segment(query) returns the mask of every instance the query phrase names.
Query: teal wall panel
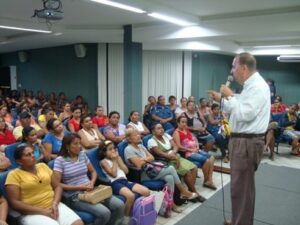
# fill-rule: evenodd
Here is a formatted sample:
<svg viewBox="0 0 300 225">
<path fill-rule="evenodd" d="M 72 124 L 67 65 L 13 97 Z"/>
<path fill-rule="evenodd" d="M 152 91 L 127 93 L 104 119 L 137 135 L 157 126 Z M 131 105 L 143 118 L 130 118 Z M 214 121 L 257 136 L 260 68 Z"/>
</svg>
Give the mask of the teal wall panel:
<svg viewBox="0 0 300 225">
<path fill-rule="evenodd" d="M 1 61 L 1 66 L 17 65 L 17 74 L 18 84 L 22 85 L 21 89 L 27 89 L 35 91 L 41 89 L 46 93 L 53 91 L 57 93 L 64 90 L 69 100 L 73 98 L 77 95 L 82 95 L 89 104 L 92 111 L 98 102 L 97 87 L 97 44 L 85 44 L 87 51 L 86 58 L 78 58 L 76 57 L 73 45 L 31 50 L 26 51 L 29 56 L 29 61 L 25 63 L 19 63 L 17 52 L 4 54 L 0 55 Z"/>
<path fill-rule="evenodd" d="M 275 56 L 256 56 L 257 62 L 257 67 L 262 76 L 266 79 L 271 79 L 275 81 L 275 85 L 277 90 L 277 95 L 283 96 L 283 102 L 286 104 L 298 103 L 300 100 L 300 63 L 282 63 L 277 61 Z"/>
<path fill-rule="evenodd" d="M 142 55 L 143 57 L 142 50 L 142 44 L 138 43 L 132 42 L 132 29 L 131 25 L 126 25 L 128 26 L 124 26 L 124 81 L 124 120 L 127 122 L 126 120 L 131 111 L 134 110 L 139 111 L 142 107 Z"/>
<path fill-rule="evenodd" d="M 225 83 L 229 74 L 230 74 L 231 64 L 233 57 L 231 56 L 222 55 L 209 53 L 197 52 L 192 52 L 192 85 L 191 92 L 194 97 L 197 103 L 199 99 L 203 97 L 208 98 L 207 90 L 219 90 L 221 84 Z"/>
</svg>

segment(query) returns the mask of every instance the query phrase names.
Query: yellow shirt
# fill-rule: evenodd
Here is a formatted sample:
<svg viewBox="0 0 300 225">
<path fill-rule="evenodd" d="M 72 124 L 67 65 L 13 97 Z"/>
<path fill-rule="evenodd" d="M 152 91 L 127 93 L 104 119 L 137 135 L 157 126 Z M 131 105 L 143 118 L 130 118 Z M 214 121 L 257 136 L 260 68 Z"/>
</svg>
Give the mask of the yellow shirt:
<svg viewBox="0 0 300 225">
<path fill-rule="evenodd" d="M 20 200 L 25 203 L 29 205 L 34 206 L 41 208 L 48 209 L 46 208 L 51 208 L 54 198 L 54 192 L 51 185 L 51 181 L 52 171 L 45 163 L 39 163 L 36 165 L 37 175 L 31 173 L 18 168 L 14 170 L 9 173 L 6 180 L 5 185 L 14 185 L 20 188 Z"/>
<path fill-rule="evenodd" d="M 38 118 L 38 122 L 41 123 L 42 122 L 46 122 L 46 118 L 44 114 L 41 114 Z M 57 115 L 55 114 L 54 113 L 54 118 L 57 119 L 58 119 Z"/>
<path fill-rule="evenodd" d="M 13 131 L 13 135 L 17 141 L 20 137 L 22 137 L 23 126 L 20 126 L 16 127 Z M 37 124 L 33 124 L 29 126 L 33 127 L 37 132 L 42 129 L 41 128 L 41 126 L 40 128 Z"/>
</svg>

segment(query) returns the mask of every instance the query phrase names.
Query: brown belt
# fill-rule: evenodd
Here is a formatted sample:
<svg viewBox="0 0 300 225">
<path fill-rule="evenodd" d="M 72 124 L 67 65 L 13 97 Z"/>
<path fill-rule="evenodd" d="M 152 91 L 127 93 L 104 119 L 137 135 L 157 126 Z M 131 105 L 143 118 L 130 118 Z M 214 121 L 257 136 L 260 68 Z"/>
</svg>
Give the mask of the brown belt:
<svg viewBox="0 0 300 225">
<path fill-rule="evenodd" d="M 265 133 L 258 134 L 246 133 L 232 133 L 231 132 L 230 137 L 245 138 L 249 138 L 264 137 L 265 135 Z"/>
</svg>

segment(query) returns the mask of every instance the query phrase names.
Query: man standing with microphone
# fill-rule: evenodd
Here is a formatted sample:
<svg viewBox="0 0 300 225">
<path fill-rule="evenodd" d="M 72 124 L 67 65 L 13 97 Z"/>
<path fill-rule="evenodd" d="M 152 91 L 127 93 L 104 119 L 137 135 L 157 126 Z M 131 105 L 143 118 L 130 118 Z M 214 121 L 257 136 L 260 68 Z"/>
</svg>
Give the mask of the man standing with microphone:
<svg viewBox="0 0 300 225">
<path fill-rule="evenodd" d="M 233 60 L 231 73 L 236 81 L 243 86 L 243 90 L 239 96 L 235 96 L 230 88 L 226 85 L 222 85 L 220 89 L 221 95 L 214 91 L 209 92 L 211 98 L 219 102 L 221 101 L 221 96 L 224 98 L 223 105 L 224 111 L 230 115 L 229 123 L 231 130 L 231 136 L 229 142 L 231 169 L 231 191 L 232 213 L 232 222 L 226 221 L 223 224 L 242 225 L 252 225 L 254 217 L 255 197 L 255 172 L 259 166 L 264 147 L 264 139 L 267 129 L 270 117 L 270 92 L 269 87 L 265 81 L 256 70 L 256 60 L 250 53 L 240 53 Z"/>
</svg>

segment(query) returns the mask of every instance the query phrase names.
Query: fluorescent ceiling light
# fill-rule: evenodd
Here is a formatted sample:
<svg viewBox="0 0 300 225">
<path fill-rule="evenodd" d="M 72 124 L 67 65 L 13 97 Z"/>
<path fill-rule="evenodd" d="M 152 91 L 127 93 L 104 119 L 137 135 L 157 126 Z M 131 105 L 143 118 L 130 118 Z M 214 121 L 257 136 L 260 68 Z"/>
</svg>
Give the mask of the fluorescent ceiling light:
<svg viewBox="0 0 300 225">
<path fill-rule="evenodd" d="M 264 48 L 284 48 L 288 47 L 288 48 L 293 46 L 291 45 L 267 45 L 265 46 L 255 46 L 252 48 L 259 48 L 257 49 Z"/>
<path fill-rule="evenodd" d="M 187 27 L 181 28 L 175 32 L 170 34 L 166 36 L 166 39 L 172 39 L 189 38 L 203 37 L 212 36 L 216 36 L 218 33 L 212 30 L 207 29 L 199 26 L 191 26 Z"/>
<path fill-rule="evenodd" d="M 299 49 L 295 48 L 296 49 L 286 48 L 278 48 L 274 49 L 258 49 L 250 51 L 251 54 L 256 55 L 274 55 L 291 54 L 299 54 Z"/>
<path fill-rule="evenodd" d="M 118 8 L 130 11 L 137 13 L 145 13 L 145 11 L 141 9 L 127 5 L 119 3 L 106 0 L 91 0 L 91 1 L 107 5 Z"/>
<path fill-rule="evenodd" d="M 300 55 L 279 55 L 281 56 L 277 57 L 277 60 L 280 62 L 300 62 Z"/>
<path fill-rule="evenodd" d="M 158 13 L 157 13 L 153 12 L 155 13 L 150 13 L 147 15 L 161 20 L 175 24 L 181 26 L 191 26 L 196 24 L 194 23 L 193 23 L 186 21 L 176 18 L 165 15 Z"/>
<path fill-rule="evenodd" d="M 52 33 L 52 31 L 46 30 L 33 29 L 27 28 L 18 27 L 8 26 L 0 25 L 0 28 L 7 29 L 16 30 L 27 31 L 32 32 L 47 33 Z"/>
</svg>

